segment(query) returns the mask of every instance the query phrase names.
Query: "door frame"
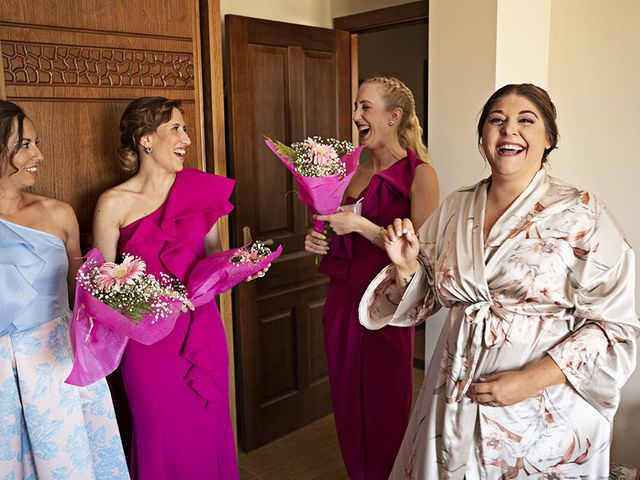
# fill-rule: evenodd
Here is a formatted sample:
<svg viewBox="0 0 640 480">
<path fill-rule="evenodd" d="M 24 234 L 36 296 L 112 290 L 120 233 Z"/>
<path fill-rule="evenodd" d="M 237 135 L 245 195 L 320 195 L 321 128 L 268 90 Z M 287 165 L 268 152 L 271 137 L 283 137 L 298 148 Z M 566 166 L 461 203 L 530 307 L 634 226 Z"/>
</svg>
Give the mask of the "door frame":
<svg viewBox="0 0 640 480">
<path fill-rule="evenodd" d="M 200 43 L 197 47 L 201 62 L 202 108 L 203 115 L 201 119 L 204 143 L 203 152 L 205 171 L 223 176 L 227 176 L 225 111 L 223 70 L 222 31 L 222 22 L 220 8 L 220 0 L 199 0 L 200 10 Z M 234 434 L 237 442 L 237 428 L 235 374 L 235 363 L 232 298 L 231 290 L 218 295 L 218 304 L 226 335 L 229 358 L 229 404 Z M 224 216 L 218 220 L 219 233 L 222 251 L 228 249 L 230 234 L 228 216 Z"/>
<path fill-rule="evenodd" d="M 333 20 L 333 28 L 349 32 L 351 41 L 351 98 L 355 100 L 358 88 L 358 34 L 368 33 L 424 23 L 428 23 L 429 0 L 420 0 L 413 2 L 335 18 Z M 356 126 L 352 123 L 352 142 L 357 145 L 358 139 L 358 131 Z M 428 97 L 425 92 L 425 99 Z"/>
<path fill-rule="evenodd" d="M 422 0 L 413 2 L 341 17 L 334 18 L 333 28 L 337 29 L 347 31 L 353 34 L 366 33 L 415 24 L 426 23 L 428 20 L 428 0 Z"/>
</svg>

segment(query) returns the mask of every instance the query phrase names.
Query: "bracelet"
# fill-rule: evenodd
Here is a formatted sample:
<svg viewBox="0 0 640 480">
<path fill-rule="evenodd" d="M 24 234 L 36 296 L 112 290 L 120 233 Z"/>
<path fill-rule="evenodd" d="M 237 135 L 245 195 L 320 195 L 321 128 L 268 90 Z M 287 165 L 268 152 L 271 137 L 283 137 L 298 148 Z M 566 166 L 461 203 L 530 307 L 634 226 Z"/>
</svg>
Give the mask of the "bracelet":
<svg viewBox="0 0 640 480">
<path fill-rule="evenodd" d="M 413 272 L 409 277 L 404 277 L 401 279 L 404 287 L 406 288 L 414 277 L 416 273 L 417 272 Z"/>
<path fill-rule="evenodd" d="M 380 226 L 378 231 L 374 238 L 371 241 L 372 244 L 376 244 L 376 243 L 378 240 L 383 234 L 385 230 L 384 227 Z"/>
</svg>

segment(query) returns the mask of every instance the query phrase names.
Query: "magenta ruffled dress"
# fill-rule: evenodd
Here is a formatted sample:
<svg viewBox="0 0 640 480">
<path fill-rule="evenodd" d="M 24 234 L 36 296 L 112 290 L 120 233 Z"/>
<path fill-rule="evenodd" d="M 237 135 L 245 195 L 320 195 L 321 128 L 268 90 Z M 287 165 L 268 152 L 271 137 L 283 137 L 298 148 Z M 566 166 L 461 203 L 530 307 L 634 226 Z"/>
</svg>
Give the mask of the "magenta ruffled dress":
<svg viewBox="0 0 640 480">
<path fill-rule="evenodd" d="M 380 270 L 390 263 L 386 252 L 359 234 L 354 233 L 342 236 L 334 235 L 329 252 L 320 265 L 319 271 L 330 277 L 329 290 L 323 312 L 324 337 L 337 434 L 348 474 L 352 480 L 386 480 L 390 473 L 408 423 L 412 398 L 412 381 L 414 329 L 388 326 L 376 331 L 367 330 L 358 322 L 358 305 L 367 287 Z M 416 166 L 424 163 L 407 148 L 407 156 L 375 175 L 363 192 L 362 215 L 378 225 L 386 227 L 393 219 L 411 217 L 410 192 Z M 346 203 L 354 203 L 357 199 L 349 198 Z"/>
<path fill-rule="evenodd" d="M 141 480 L 171 480 L 188 479 L 211 480 L 239 478 L 235 445 L 229 408 L 228 383 L 228 351 L 222 321 L 214 300 L 179 316 L 172 333 L 150 347 L 130 340 L 125 350 L 120 368 L 132 418 L 133 434 L 130 471 L 133 479 Z M 120 230 L 119 252 L 137 255 L 146 261 L 148 271 L 153 274 L 168 273 L 185 282 L 196 263 L 205 257 L 204 237 L 220 217 L 229 213 L 234 208 L 228 200 L 234 185 L 233 180 L 186 168 L 178 173 L 165 203 L 155 211 Z"/>
</svg>

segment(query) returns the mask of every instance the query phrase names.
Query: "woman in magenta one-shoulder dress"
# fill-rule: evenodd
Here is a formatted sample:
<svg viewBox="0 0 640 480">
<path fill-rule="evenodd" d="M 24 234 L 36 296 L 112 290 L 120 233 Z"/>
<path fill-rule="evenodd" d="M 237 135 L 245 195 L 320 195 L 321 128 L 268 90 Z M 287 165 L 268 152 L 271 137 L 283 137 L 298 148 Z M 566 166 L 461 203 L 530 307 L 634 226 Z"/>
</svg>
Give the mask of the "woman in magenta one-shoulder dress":
<svg viewBox="0 0 640 480">
<path fill-rule="evenodd" d="M 122 358 L 120 369 L 131 413 L 133 432 L 130 468 L 132 478 L 142 480 L 177 480 L 188 479 L 211 480 L 239 478 L 234 438 L 229 409 L 228 384 L 228 353 L 224 329 L 215 300 L 179 316 L 171 334 L 149 347 L 130 340 Z M 233 208 L 228 200 L 234 184 L 232 180 L 183 167 L 183 158 L 190 143 L 180 108 L 180 102 L 157 97 L 135 99 L 123 113 L 120 124 L 121 137 L 119 154 L 122 165 L 137 172 L 129 180 L 104 192 L 99 199 L 94 220 L 95 243 L 109 262 L 125 252 L 139 256 L 147 263 L 147 271 L 157 276 L 162 272 L 176 277 L 184 283 L 197 262 L 220 247 L 216 221 Z"/>
<path fill-rule="evenodd" d="M 325 255 L 318 271 L 330 277 L 329 291 L 323 311 L 324 336 L 337 434 L 348 474 L 352 480 L 387 480 L 409 420 L 412 396 L 413 330 L 391 327 L 369 332 L 358 322 L 358 306 L 365 289 L 381 268 L 390 263 L 383 246 L 382 231 L 402 211 L 421 225 L 437 206 L 439 195 L 436 171 L 418 157 L 427 158 L 412 93 L 400 80 L 388 77 L 375 77 L 365 81 L 358 91 L 353 119 L 360 133 L 360 141 L 371 153 L 371 160 L 359 166 L 346 191 L 344 204 L 359 203 L 360 215 L 350 207 L 331 215 L 316 217 L 328 222 L 335 234 L 329 245 L 322 234 L 311 230 L 305 240 L 306 251 Z"/>
</svg>

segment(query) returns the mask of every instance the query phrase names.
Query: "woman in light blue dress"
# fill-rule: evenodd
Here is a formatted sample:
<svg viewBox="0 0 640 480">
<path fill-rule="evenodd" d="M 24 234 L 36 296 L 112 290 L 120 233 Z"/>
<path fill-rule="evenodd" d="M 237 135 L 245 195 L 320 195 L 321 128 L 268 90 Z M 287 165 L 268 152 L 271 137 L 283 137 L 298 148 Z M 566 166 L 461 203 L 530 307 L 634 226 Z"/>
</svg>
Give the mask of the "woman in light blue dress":
<svg viewBox="0 0 640 480">
<path fill-rule="evenodd" d="M 0 100 L 0 480 L 125 479 L 129 477 L 109 391 L 104 379 L 83 389 L 63 383 L 72 367 L 72 352 L 68 336 L 69 306 L 68 291 L 74 291 L 74 276 L 81 260 L 78 227 L 74 211 L 67 203 L 23 191 L 35 183 L 43 158 L 38 146 L 39 141 L 33 124 L 19 106 Z"/>
</svg>

